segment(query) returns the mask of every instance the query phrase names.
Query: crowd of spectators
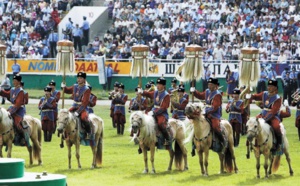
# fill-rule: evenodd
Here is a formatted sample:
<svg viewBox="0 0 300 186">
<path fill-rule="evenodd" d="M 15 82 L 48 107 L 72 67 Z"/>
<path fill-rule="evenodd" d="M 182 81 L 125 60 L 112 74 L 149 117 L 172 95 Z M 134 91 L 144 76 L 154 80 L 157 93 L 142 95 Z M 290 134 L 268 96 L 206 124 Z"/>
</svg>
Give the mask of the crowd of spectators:
<svg viewBox="0 0 300 186">
<path fill-rule="evenodd" d="M 166 59 L 182 59 L 184 55 L 185 46 L 192 44 L 197 44 L 205 48 L 204 61 L 216 61 L 237 60 L 240 53 L 241 48 L 251 46 L 259 49 L 260 59 L 262 63 L 272 62 L 281 63 L 289 62 L 300 59 L 300 16 L 299 11 L 300 9 L 298 0 L 270 0 L 202 0 L 198 1 L 192 0 L 183 0 L 179 1 L 171 0 L 115 0 L 115 2 L 111 1 L 107 4 L 109 11 L 108 16 L 113 20 L 113 24 L 100 42 L 97 36 L 87 50 L 85 56 L 90 57 L 94 55 L 105 55 L 109 58 L 119 59 L 131 57 L 131 47 L 136 44 L 144 44 L 150 47 L 151 58 Z"/>
<path fill-rule="evenodd" d="M 0 0 L 0 13 L 1 35 L 1 43 L 7 46 L 6 55 L 7 53 L 7 58 L 42 59 L 43 58 L 52 58 L 56 56 L 55 48 L 51 47 L 51 43 L 55 43 L 59 40 L 57 33 L 57 27 L 64 13 L 69 10 L 74 6 L 82 4 L 83 0 Z"/>
</svg>

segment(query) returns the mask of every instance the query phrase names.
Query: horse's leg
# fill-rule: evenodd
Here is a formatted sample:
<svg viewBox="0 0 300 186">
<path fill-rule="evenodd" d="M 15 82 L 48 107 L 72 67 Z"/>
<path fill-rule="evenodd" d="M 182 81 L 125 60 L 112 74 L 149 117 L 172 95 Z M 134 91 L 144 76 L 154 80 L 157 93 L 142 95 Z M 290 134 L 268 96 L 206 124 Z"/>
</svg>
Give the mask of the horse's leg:
<svg viewBox="0 0 300 186">
<path fill-rule="evenodd" d="M 167 171 L 171 171 L 172 169 L 172 165 L 174 157 L 174 151 L 170 149 L 167 151 L 169 151 L 170 161 L 169 160 L 169 165 Z"/>
<path fill-rule="evenodd" d="M 270 176 L 272 173 L 272 167 L 274 158 L 271 154 L 271 152 L 269 156 L 270 163 L 268 173 Z"/>
<path fill-rule="evenodd" d="M 71 154 L 71 144 L 68 142 L 66 142 L 68 150 L 68 161 L 69 169 L 71 169 L 71 157 L 72 159 Z"/>
<path fill-rule="evenodd" d="M 154 143 L 150 145 L 150 150 L 151 156 L 150 160 L 152 165 L 152 172 L 150 173 L 156 173 L 154 163 L 155 148 L 155 143 Z"/>
<path fill-rule="evenodd" d="M 145 165 L 143 173 L 148 173 L 149 170 L 148 167 L 147 152 L 147 147 L 143 145 L 141 145 L 141 148 L 143 152 L 144 158 L 144 167 Z"/>
<path fill-rule="evenodd" d="M 78 164 L 78 169 L 81 169 L 80 156 L 80 144 L 79 140 L 77 141 L 76 142 L 76 146 L 75 144 L 76 150 L 76 156 Z"/>
<path fill-rule="evenodd" d="M 207 147 L 207 148 L 204 152 L 204 157 L 205 155 L 204 160 L 205 172 L 204 176 L 208 176 L 209 175 L 208 172 L 208 163 L 209 153 L 209 149 L 207 149 L 210 147 Z"/>
<path fill-rule="evenodd" d="M 258 155 L 260 154 L 256 155 L 256 164 L 257 174 L 257 178 L 260 178 L 260 155 Z"/>
<path fill-rule="evenodd" d="M 269 153 L 268 154 L 264 154 L 264 160 L 265 162 L 264 163 L 265 177 L 266 178 L 270 177 L 269 176 L 268 171 L 268 167 Z"/>
<path fill-rule="evenodd" d="M 93 156 L 92 164 L 91 169 L 95 168 L 96 166 L 96 157 L 97 147 L 98 143 L 96 142 L 95 146 L 91 146 L 91 148 Z"/>
<path fill-rule="evenodd" d="M 291 160 L 289 154 L 289 152 L 285 143 L 284 153 L 286 157 L 286 161 L 288 162 L 289 168 L 289 172 L 291 176 L 293 176 L 293 172 L 294 173 L 292 168 L 291 165 Z"/>
<path fill-rule="evenodd" d="M 28 147 L 27 145 L 27 149 L 29 153 L 30 165 L 34 164 L 33 163 L 32 152 L 32 146 Z"/>
<path fill-rule="evenodd" d="M 224 159 L 225 155 L 220 153 L 218 153 L 220 162 L 220 174 L 226 173 L 224 171 Z"/>
<path fill-rule="evenodd" d="M 178 144 L 182 152 L 184 161 L 184 170 L 188 170 L 187 154 L 187 150 L 184 145 L 183 141 L 182 139 L 179 143 L 178 141 Z"/>
<path fill-rule="evenodd" d="M 31 139 L 33 144 L 33 149 L 34 147 L 33 151 L 35 156 L 35 153 L 39 154 L 38 155 L 38 158 L 37 156 L 38 160 L 38 164 L 41 165 L 42 163 L 41 154 L 41 150 L 40 141 L 39 143 L 38 139 Z M 38 151 L 36 152 L 34 151 Z"/>
</svg>

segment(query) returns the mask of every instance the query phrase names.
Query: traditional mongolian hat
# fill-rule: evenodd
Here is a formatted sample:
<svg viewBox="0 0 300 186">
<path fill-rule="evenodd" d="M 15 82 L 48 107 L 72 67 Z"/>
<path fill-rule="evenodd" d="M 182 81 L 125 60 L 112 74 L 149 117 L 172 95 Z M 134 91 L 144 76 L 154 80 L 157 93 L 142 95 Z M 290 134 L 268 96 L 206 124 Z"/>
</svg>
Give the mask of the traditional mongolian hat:
<svg viewBox="0 0 300 186">
<path fill-rule="evenodd" d="M 77 77 L 81 77 L 85 79 L 86 79 L 86 73 L 84 72 L 78 72 Z"/>
<path fill-rule="evenodd" d="M 177 79 L 175 78 L 173 78 L 171 82 L 172 83 L 177 83 Z"/>
<path fill-rule="evenodd" d="M 233 94 L 238 94 L 239 95 L 241 93 L 239 89 L 237 89 L 237 88 L 233 90 L 232 93 Z"/>
<path fill-rule="evenodd" d="M 218 79 L 214 78 L 209 78 L 208 83 L 213 83 L 211 84 L 219 85 Z"/>
<path fill-rule="evenodd" d="M 51 86 L 55 86 L 56 84 L 56 82 L 52 80 L 53 81 L 50 81 L 48 85 Z"/>
<path fill-rule="evenodd" d="M 13 76 L 13 79 L 15 79 L 20 82 L 22 79 L 21 75 L 19 74 L 17 74 Z"/>
<path fill-rule="evenodd" d="M 47 85 L 44 89 L 45 92 L 51 92 L 52 90 L 52 88 L 48 86 Z"/>
<path fill-rule="evenodd" d="M 125 88 L 125 87 L 122 83 L 120 84 L 119 84 L 118 88 L 126 89 Z"/>
<path fill-rule="evenodd" d="M 119 87 L 119 85 L 120 83 L 116 81 L 114 84 L 114 87 Z"/>
<path fill-rule="evenodd" d="M 145 88 L 149 89 L 151 86 L 151 84 L 147 83 L 145 86 Z"/>
<path fill-rule="evenodd" d="M 278 89 L 278 84 L 277 80 L 269 80 L 268 83 L 268 85 L 276 86 Z"/>
<path fill-rule="evenodd" d="M 157 79 L 156 83 L 159 84 L 166 85 L 166 79 L 165 79 L 162 77 L 161 77 Z"/>
</svg>

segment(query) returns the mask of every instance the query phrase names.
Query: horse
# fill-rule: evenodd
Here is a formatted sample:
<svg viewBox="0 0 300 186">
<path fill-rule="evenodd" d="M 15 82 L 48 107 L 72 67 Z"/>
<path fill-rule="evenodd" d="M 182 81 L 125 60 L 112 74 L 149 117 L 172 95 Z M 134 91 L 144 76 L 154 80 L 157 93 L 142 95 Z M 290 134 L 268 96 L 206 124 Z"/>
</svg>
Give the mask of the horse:
<svg viewBox="0 0 300 186">
<path fill-rule="evenodd" d="M 264 119 L 251 117 L 246 124 L 247 128 L 247 140 L 252 143 L 252 142 L 255 138 L 255 144 L 252 144 L 252 146 L 256 160 L 257 178 L 260 178 L 260 155 L 263 154 L 265 159 L 264 164 L 265 174 L 265 178 L 268 178 L 269 176 L 270 175 L 278 170 L 280 163 L 280 159 L 281 155 L 276 155 L 275 158 L 273 154 L 271 151 L 273 144 L 274 134 L 272 131 L 271 126 L 267 123 L 266 123 Z M 289 171 L 291 176 L 293 175 L 293 171 L 291 166 L 291 162 L 288 150 L 289 146 L 284 127 L 281 122 L 280 126 L 282 131 L 283 147 L 283 153 L 285 154 L 289 167 Z M 268 171 L 268 160 L 270 160 L 270 165 Z"/>
<path fill-rule="evenodd" d="M 144 156 L 144 165 L 145 165 L 143 173 L 149 173 L 148 165 L 148 161 L 147 152 L 149 149 L 151 155 L 150 160 L 152 165 L 152 169 L 151 173 L 156 173 L 154 165 L 154 160 L 155 150 L 156 144 L 158 141 L 156 134 L 156 128 L 157 126 L 151 112 L 146 114 L 142 111 L 136 111 L 131 114 L 130 118 L 131 128 L 135 134 L 140 130 L 138 140 Z M 175 142 L 174 152 L 171 147 L 167 149 L 169 152 L 169 158 L 170 156 L 169 164 L 167 169 L 168 171 L 172 170 L 172 166 L 173 160 L 175 165 L 177 169 L 183 171 L 188 170 L 187 155 L 187 151 L 184 145 L 185 133 L 185 126 L 183 122 L 179 120 L 173 119 L 168 119 L 168 123 L 171 128 Z"/>
<path fill-rule="evenodd" d="M 211 148 L 213 140 L 213 136 L 211 130 L 212 130 L 210 125 L 203 115 L 201 114 L 204 107 L 202 103 L 190 103 L 185 107 L 185 112 L 186 116 L 190 119 L 194 126 L 193 130 L 188 137 L 185 142 L 186 143 L 193 139 L 199 159 L 200 166 L 202 175 L 204 176 L 208 176 L 208 165 L 209 149 Z M 232 172 L 234 168 L 235 174 L 238 172 L 238 168 L 236 164 L 234 150 L 233 132 L 232 128 L 230 124 L 227 120 L 221 120 L 220 124 L 223 129 L 224 127 L 226 137 L 228 140 L 228 145 L 226 148 L 225 154 L 220 153 L 222 152 L 217 152 L 219 156 L 220 164 L 220 173 L 225 173 L 224 168 L 228 172 Z M 204 154 L 204 163 L 203 160 L 203 152 Z"/>
<path fill-rule="evenodd" d="M 33 163 L 33 160 L 37 159 L 38 160 L 38 164 L 41 165 L 42 164 L 41 151 L 41 124 L 40 120 L 31 116 L 27 115 L 25 115 L 23 119 L 28 125 L 30 138 L 32 143 L 32 146 L 28 144 L 27 145 L 27 149 L 29 153 L 30 165 L 34 164 Z M 12 149 L 12 145 L 14 141 L 15 134 L 13 126 L 13 121 L 7 110 L 3 108 L 0 108 L 0 133 L 2 133 L 2 144 L 0 139 L 0 157 L 3 157 L 2 153 L 2 149 L 3 145 L 5 145 L 7 150 L 7 157 L 10 158 L 11 156 Z"/>
<path fill-rule="evenodd" d="M 80 127 L 81 129 L 79 118 L 74 115 L 74 113 L 70 112 L 66 109 L 61 109 L 58 114 L 58 118 L 57 122 L 58 124 L 57 129 L 58 133 L 63 133 L 66 143 L 68 150 L 68 165 L 70 170 L 71 168 L 71 148 L 73 144 L 75 145 L 77 162 L 78 164 L 78 169 L 81 169 L 80 156 L 80 146 L 81 140 L 85 140 L 80 136 Z M 94 143 L 90 140 L 90 144 L 92 151 L 93 157 L 91 169 L 98 167 L 96 166 L 98 165 L 102 166 L 103 139 L 104 125 L 104 121 L 98 116 L 94 114 L 89 114 L 89 118 L 92 123 L 93 123 L 95 131 L 95 138 Z"/>
</svg>

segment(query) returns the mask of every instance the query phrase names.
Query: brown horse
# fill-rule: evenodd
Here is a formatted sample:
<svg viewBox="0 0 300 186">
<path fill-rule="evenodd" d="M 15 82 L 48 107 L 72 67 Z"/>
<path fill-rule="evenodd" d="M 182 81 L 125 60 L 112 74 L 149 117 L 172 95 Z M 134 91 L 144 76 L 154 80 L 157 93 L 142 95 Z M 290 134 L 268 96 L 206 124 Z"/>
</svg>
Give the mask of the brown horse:
<svg viewBox="0 0 300 186">
<path fill-rule="evenodd" d="M 80 157 L 80 127 L 79 118 L 77 117 L 66 109 L 61 109 L 58 114 L 58 119 L 57 121 L 58 125 L 57 129 L 58 133 L 63 133 L 68 149 L 68 161 L 69 169 L 71 169 L 71 148 L 74 143 L 76 151 L 76 156 L 79 170 L 81 168 Z M 95 168 L 99 164 L 101 167 L 102 161 L 103 141 L 104 123 L 102 119 L 94 114 L 89 114 L 89 118 L 92 122 L 94 124 L 95 132 L 95 143 L 94 145 L 91 141 L 90 145 L 92 150 L 93 156 L 92 164 L 91 168 Z"/>
<path fill-rule="evenodd" d="M 150 173 L 155 173 L 154 160 L 155 149 L 157 140 L 156 133 L 156 125 L 154 119 L 151 115 L 152 112 L 148 113 L 148 115 L 141 111 L 136 111 L 131 114 L 130 119 L 131 126 L 134 133 L 140 132 L 138 139 L 141 148 L 144 156 L 144 160 L 145 168 L 143 173 L 148 173 L 149 169 L 148 168 L 148 163 L 147 150 L 150 149 L 150 153 L 151 155 L 150 159 L 152 166 L 152 172 Z M 188 170 L 187 157 L 187 151 L 184 145 L 185 133 L 185 125 L 182 121 L 173 119 L 169 119 L 168 123 L 171 128 L 175 141 L 175 145 L 174 152 L 172 149 L 168 149 L 170 158 L 169 162 L 168 171 L 172 170 L 172 166 L 173 160 L 176 167 L 180 170 Z"/>
<path fill-rule="evenodd" d="M 248 121 L 246 125 L 247 127 L 247 138 L 249 142 L 251 142 L 255 139 L 255 144 L 252 144 L 252 145 L 256 159 L 257 178 L 260 178 L 260 155 L 263 154 L 264 156 L 264 160 L 265 178 L 268 178 L 270 174 L 275 172 L 278 170 L 280 163 L 280 159 L 281 155 L 276 155 L 275 158 L 272 154 L 271 149 L 273 145 L 273 134 L 271 130 L 271 126 L 265 122 L 265 120 L 261 118 L 258 119 L 253 117 L 248 120 Z M 281 123 L 280 125 L 282 133 L 283 143 L 283 153 L 285 154 L 289 167 L 289 171 L 291 176 L 293 175 L 293 171 L 291 166 L 291 162 L 288 150 L 289 146 L 284 127 Z M 269 172 L 268 170 L 268 160 L 270 160 Z"/>
<path fill-rule="evenodd" d="M 38 160 L 38 164 L 40 165 L 42 164 L 41 153 L 41 121 L 36 118 L 34 118 L 28 115 L 25 115 L 23 119 L 28 123 L 31 142 L 32 142 L 32 146 L 27 145 L 28 153 L 29 151 L 30 166 L 31 164 L 32 166 L 34 158 Z M 13 121 L 11 117 L 9 117 L 7 110 L 3 108 L 0 108 L 0 133 L 2 134 L 2 138 L 0 141 L 0 157 L 3 157 L 2 151 L 2 147 L 6 145 L 7 151 L 7 157 L 9 158 L 11 157 L 12 147 L 13 141 L 15 136 L 13 126 Z"/>
<path fill-rule="evenodd" d="M 209 150 L 212 145 L 212 137 L 211 126 L 201 113 L 202 112 L 203 104 L 201 103 L 192 103 L 194 104 L 189 103 L 186 107 L 185 112 L 186 116 L 190 119 L 194 126 L 194 131 L 192 131 L 186 141 L 187 142 L 193 138 L 197 153 L 199 157 L 199 161 L 201 169 L 202 176 L 208 176 L 208 162 Z M 227 120 L 221 120 L 220 125 L 224 127 L 225 131 L 226 138 L 228 139 L 228 146 L 225 153 L 226 154 L 218 153 L 220 162 L 220 173 L 225 173 L 224 168 L 229 172 L 232 172 L 233 168 L 232 164 L 234 164 L 234 170 L 236 174 L 239 171 L 236 164 L 234 152 L 234 146 L 232 128 L 230 124 Z M 203 152 L 204 154 L 204 163 L 203 160 Z"/>
</svg>

